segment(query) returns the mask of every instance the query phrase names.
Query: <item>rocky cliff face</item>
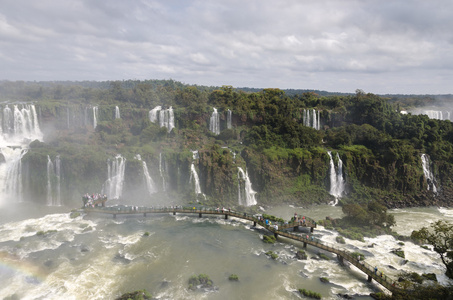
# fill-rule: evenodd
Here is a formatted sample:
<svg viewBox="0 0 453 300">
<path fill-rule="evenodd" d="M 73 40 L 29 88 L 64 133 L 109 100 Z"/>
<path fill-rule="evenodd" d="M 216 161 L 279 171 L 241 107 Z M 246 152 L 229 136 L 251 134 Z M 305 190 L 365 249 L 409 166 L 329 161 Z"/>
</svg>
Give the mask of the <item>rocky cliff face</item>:
<svg viewBox="0 0 453 300">
<path fill-rule="evenodd" d="M 393 111 L 383 99 L 370 95 L 320 97 L 312 94 L 305 94 L 300 97 L 286 97 L 282 91 L 269 89 L 256 93 L 240 93 L 227 88 L 211 91 L 180 87 L 176 90 L 168 89 L 166 100 L 158 99 L 140 104 L 114 98 L 109 90 L 88 101 L 61 101 L 40 99 L 35 105 L 43 137 L 30 143 L 21 161 L 20 183 L 24 199 L 44 203 L 59 190 L 64 204 L 78 204 L 84 193 L 108 193 L 107 184 L 121 190 L 115 194 L 119 203 L 168 204 L 176 199 L 187 202 L 200 202 L 221 206 L 244 204 L 244 196 L 253 196 L 261 206 L 285 202 L 300 205 L 349 201 L 366 201 L 377 198 L 383 200 L 388 207 L 439 205 L 446 206 L 451 205 L 453 169 L 448 151 L 453 130 L 450 121 L 431 120 L 427 118 L 401 116 Z M 7 115 L 6 104 L 1 106 L 3 140 L 14 134 L 5 119 L 15 117 Z M 48 161 L 54 161 L 58 155 L 61 162 L 61 173 L 57 181 L 54 169 L 49 171 Z M 124 157 L 124 174 L 119 175 L 118 167 L 110 163 L 118 155 Z M 343 186 L 335 194 L 332 187 L 339 177 Z M 424 152 L 430 159 L 428 165 L 421 163 Z M 0 166 L 9 164 L 2 151 Z M 213 111 L 217 113 L 213 126 Z"/>
</svg>

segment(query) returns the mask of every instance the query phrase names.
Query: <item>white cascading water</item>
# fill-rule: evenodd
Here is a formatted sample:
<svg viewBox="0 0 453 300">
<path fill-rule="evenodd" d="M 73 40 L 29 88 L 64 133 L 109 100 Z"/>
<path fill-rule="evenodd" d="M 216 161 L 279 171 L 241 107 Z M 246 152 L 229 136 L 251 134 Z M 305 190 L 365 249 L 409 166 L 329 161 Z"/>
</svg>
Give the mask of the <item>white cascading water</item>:
<svg viewBox="0 0 453 300">
<path fill-rule="evenodd" d="M 120 113 L 119 107 L 117 106 L 115 106 L 115 119 L 120 119 L 121 118 Z"/>
<path fill-rule="evenodd" d="M 53 205 L 52 188 L 52 179 L 54 176 L 54 167 L 49 155 L 47 155 L 47 198 L 47 204 L 48 206 L 52 206 Z"/>
<path fill-rule="evenodd" d="M 93 108 L 93 128 L 95 129 L 97 126 L 97 120 L 98 112 L 98 108 L 99 107 L 95 106 Z"/>
<path fill-rule="evenodd" d="M 149 117 L 150 121 L 154 123 L 158 121 L 158 112 L 163 108 L 160 106 L 156 106 L 156 107 L 149 111 Z"/>
<path fill-rule="evenodd" d="M 304 126 L 310 127 L 316 129 L 316 130 L 320 130 L 321 126 L 320 125 L 320 113 L 319 109 L 317 112 L 315 109 L 309 110 L 311 109 L 304 109 L 303 116 L 303 122 Z"/>
<path fill-rule="evenodd" d="M 113 159 L 109 159 L 107 162 L 108 168 L 108 175 L 107 173 L 108 178 L 104 184 L 103 191 L 102 193 L 107 195 L 108 199 L 119 199 L 122 195 L 123 186 L 124 182 L 124 175 L 125 171 L 126 159 L 119 154 Z"/>
<path fill-rule="evenodd" d="M 345 188 L 345 182 L 343 176 L 343 164 L 337 152 L 337 155 L 338 167 L 336 168 L 330 151 L 326 152 L 328 153 L 330 161 L 329 173 L 330 185 L 330 189 L 329 193 L 333 196 L 335 197 L 335 201 L 330 204 L 335 205 L 339 204 L 338 203 L 338 199 L 341 198 L 344 192 Z"/>
<path fill-rule="evenodd" d="M 202 194 L 205 199 L 206 197 L 202 192 L 201 190 L 199 178 L 196 170 L 195 167 L 194 163 L 191 164 L 190 177 L 189 182 L 194 184 L 194 191 L 197 196 L 200 194 Z"/>
<path fill-rule="evenodd" d="M 134 158 L 142 162 L 144 177 L 148 192 L 150 196 L 155 193 L 157 192 L 157 190 L 155 186 L 155 184 L 151 176 L 150 176 L 146 162 L 142 160 L 140 154 L 137 154 Z"/>
<path fill-rule="evenodd" d="M 60 206 L 62 205 L 61 200 L 61 162 L 60 157 L 61 156 L 57 155 L 55 161 L 55 167 L 56 185 L 56 198 L 55 205 Z"/>
<path fill-rule="evenodd" d="M 162 182 L 163 191 L 165 192 L 166 190 L 166 183 L 164 171 L 163 166 L 162 153 L 159 153 L 159 171 Z"/>
<path fill-rule="evenodd" d="M 19 202 L 23 200 L 22 169 L 21 159 L 27 153 L 30 142 L 37 140 L 42 141 L 43 135 L 40 129 L 35 106 L 31 104 L 17 104 L 11 109 L 9 105 L 0 108 L 0 200 L 0 204 L 11 202 Z"/>
<path fill-rule="evenodd" d="M 169 109 L 164 109 L 163 110 L 161 106 L 156 106 L 156 107 L 149 111 L 149 118 L 151 122 L 156 123 L 158 120 L 160 128 L 161 127 L 166 127 L 168 132 L 172 132 L 170 131 L 175 127 L 174 122 L 174 115 L 172 107 L 167 108 Z"/>
<path fill-rule="evenodd" d="M 192 156 L 194 160 L 197 159 L 199 159 L 199 151 L 197 150 L 192 150 L 192 154 L 194 154 Z"/>
<path fill-rule="evenodd" d="M 48 154 L 47 169 L 47 206 L 61 206 L 61 200 L 60 183 L 61 179 L 60 175 L 61 165 L 60 157 L 61 156 L 57 155 L 55 161 L 55 165 L 52 161 Z"/>
<path fill-rule="evenodd" d="M 227 111 L 227 129 L 232 129 L 232 112 L 229 108 Z"/>
<path fill-rule="evenodd" d="M 257 204 L 257 201 L 255 197 L 256 193 L 252 188 L 252 185 L 248 175 L 247 168 L 245 172 L 244 171 L 241 167 L 238 167 L 238 201 L 239 205 L 248 206 L 252 206 Z"/>
<path fill-rule="evenodd" d="M 216 108 L 213 108 L 213 112 L 210 118 L 209 130 L 215 134 L 217 135 L 220 134 L 220 122 L 218 113 Z"/>
<path fill-rule="evenodd" d="M 430 187 L 432 187 L 433 193 L 437 194 L 437 188 L 435 184 L 436 180 L 431 169 L 430 163 L 430 159 L 428 155 L 424 154 L 422 154 L 421 157 L 422 163 L 422 167 L 426 181 L 427 181 L 427 190 L 430 190 Z"/>
</svg>

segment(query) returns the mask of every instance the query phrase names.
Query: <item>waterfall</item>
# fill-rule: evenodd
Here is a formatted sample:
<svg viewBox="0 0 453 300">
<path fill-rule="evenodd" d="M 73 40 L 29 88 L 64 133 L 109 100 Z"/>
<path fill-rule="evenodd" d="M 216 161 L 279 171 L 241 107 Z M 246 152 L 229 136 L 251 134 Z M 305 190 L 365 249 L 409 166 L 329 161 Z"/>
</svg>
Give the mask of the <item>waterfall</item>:
<svg viewBox="0 0 453 300">
<path fill-rule="evenodd" d="M 18 202 L 22 201 L 23 192 L 22 177 L 22 158 L 27 153 L 29 143 L 35 140 L 42 141 L 43 135 L 40 129 L 38 118 L 34 104 L 14 104 L 11 108 L 8 104 L 0 108 L 0 157 L 4 158 L 4 162 L 0 164 L 0 203 L 13 202 Z"/>
<path fill-rule="evenodd" d="M 205 193 L 204 195 L 201 190 L 199 178 L 196 170 L 195 167 L 194 163 L 192 163 L 191 166 L 190 177 L 189 181 L 191 184 L 193 180 L 194 186 L 194 190 L 196 195 L 202 194 L 205 199 L 206 199 Z"/>
<path fill-rule="evenodd" d="M 155 184 L 151 176 L 150 176 L 146 162 L 142 160 L 140 154 L 137 154 L 134 158 L 142 162 L 144 177 L 148 192 L 150 196 L 155 193 L 157 192 L 157 190 L 155 186 Z"/>
<path fill-rule="evenodd" d="M 159 172 L 161 177 L 163 189 L 164 193 L 166 190 L 166 182 L 163 170 L 162 161 L 162 153 L 159 153 Z"/>
<path fill-rule="evenodd" d="M 154 123 L 158 121 L 158 112 L 162 109 L 161 106 L 156 106 L 156 107 L 149 111 L 149 117 L 150 121 Z"/>
<path fill-rule="evenodd" d="M 49 206 L 53 205 L 52 192 L 52 186 L 51 181 L 54 175 L 54 167 L 49 155 L 47 155 L 47 160 L 48 158 L 47 165 L 47 205 Z"/>
<path fill-rule="evenodd" d="M 21 149 L 19 148 L 13 149 L 6 147 L 1 149 L 1 153 L 5 159 L 5 163 L 0 163 L 0 202 L 21 202 L 23 193 L 22 176 L 22 166 L 21 161 L 23 156 L 27 153 L 28 149 Z"/>
<path fill-rule="evenodd" d="M 115 119 L 120 119 L 121 118 L 120 115 L 120 111 L 118 106 L 115 106 Z"/>
<path fill-rule="evenodd" d="M 318 111 L 314 109 L 310 110 L 311 109 L 304 109 L 303 114 L 303 125 L 309 127 L 311 127 L 317 130 L 319 130 L 321 129 L 320 120 L 320 113 L 319 109 Z"/>
<path fill-rule="evenodd" d="M 345 188 L 345 183 L 343 177 L 343 164 L 337 152 L 338 167 L 336 168 L 330 151 L 326 152 L 328 153 L 330 161 L 329 175 L 330 183 L 330 189 L 329 193 L 335 197 L 335 202 L 331 203 L 334 205 L 338 204 L 338 199 L 341 198 L 344 192 Z"/>
<path fill-rule="evenodd" d="M 436 180 L 431 169 L 431 165 L 429 156 L 425 154 L 422 154 L 421 156 L 423 173 L 428 185 L 427 190 L 430 190 L 430 186 L 432 186 L 433 193 L 437 194 L 437 188 L 435 184 Z"/>
<path fill-rule="evenodd" d="M 161 127 L 166 127 L 168 132 L 172 132 L 170 131 L 175 127 L 174 122 L 174 115 L 172 107 L 167 108 L 169 109 L 164 109 L 163 110 L 161 106 L 156 106 L 156 107 L 149 111 L 149 118 L 151 122 L 156 123 L 158 120 L 160 128 Z"/>
<path fill-rule="evenodd" d="M 256 197 L 255 199 L 256 192 L 252 189 L 252 185 L 248 175 L 247 168 L 245 173 L 242 168 L 238 166 L 238 201 L 239 205 L 250 206 L 256 205 L 257 204 Z M 242 184 L 240 183 L 245 182 Z"/>
<path fill-rule="evenodd" d="M 60 206 L 62 205 L 61 200 L 61 162 L 60 157 L 61 156 L 57 155 L 55 161 L 55 167 L 56 185 L 56 196 L 55 205 Z"/>
<path fill-rule="evenodd" d="M 95 129 L 97 126 L 97 122 L 98 108 L 99 107 L 95 106 L 93 108 L 93 128 Z"/>
<path fill-rule="evenodd" d="M 227 129 L 232 129 L 232 112 L 229 108 L 227 111 Z"/>
<path fill-rule="evenodd" d="M 126 159 L 119 154 L 112 160 L 110 159 L 107 161 L 108 169 L 107 179 L 104 185 L 102 193 L 107 195 L 108 198 L 113 199 L 119 199 L 122 195 L 123 186 L 124 182 L 124 178 Z"/>
<path fill-rule="evenodd" d="M 199 159 L 199 151 L 197 150 L 192 150 L 192 154 L 193 160 L 198 159 Z"/>
<path fill-rule="evenodd" d="M 219 116 L 216 108 L 213 108 L 213 112 L 210 118 L 209 130 L 215 134 L 216 135 L 220 134 L 220 125 Z"/>
</svg>

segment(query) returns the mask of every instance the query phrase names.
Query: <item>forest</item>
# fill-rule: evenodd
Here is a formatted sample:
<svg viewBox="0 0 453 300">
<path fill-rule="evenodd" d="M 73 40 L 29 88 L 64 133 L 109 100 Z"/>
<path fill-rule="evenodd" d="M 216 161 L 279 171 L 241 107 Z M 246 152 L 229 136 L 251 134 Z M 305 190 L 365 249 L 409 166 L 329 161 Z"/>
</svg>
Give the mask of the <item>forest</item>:
<svg viewBox="0 0 453 300">
<path fill-rule="evenodd" d="M 451 121 L 430 118 L 424 114 L 404 113 L 416 107 L 437 105 L 439 97 L 427 95 L 377 95 L 358 90 L 350 94 L 339 94 L 307 90 L 295 90 L 235 88 L 231 86 L 213 87 L 188 85 L 172 80 L 129 80 L 98 82 L 0 82 L 0 104 L 1 108 L 18 103 L 34 103 L 45 139 L 31 142 L 29 151 L 24 155 L 22 165 L 27 196 L 43 202 L 48 194 L 45 174 L 48 158 L 61 157 L 62 169 L 61 189 L 66 203 L 76 203 L 85 192 L 100 192 L 107 178 L 109 160 L 120 154 L 127 160 L 123 197 L 142 197 L 147 191 L 142 169 L 142 161 L 146 161 L 150 176 L 157 186 L 149 198 L 169 199 L 178 198 L 188 202 L 198 201 L 212 205 L 238 205 L 238 188 L 244 179 L 238 171 L 239 167 L 247 172 L 259 205 L 286 203 L 301 205 L 333 202 L 336 197 L 340 204 L 355 203 L 367 203 L 375 199 L 390 208 L 397 207 L 438 205 L 450 206 L 453 193 L 453 127 Z M 171 129 L 151 119 L 152 110 L 159 106 L 161 111 L 172 109 L 175 126 Z M 343 181 L 340 196 L 332 194 L 332 164 Z M 198 173 L 203 198 L 192 188 L 191 167 L 193 163 Z M 214 111 L 218 113 L 218 132 L 213 132 L 210 127 Z M 428 157 L 432 178 L 427 178 L 422 156 Z M 444 94 L 440 100 L 443 105 L 449 104 L 453 96 Z M 115 108 L 120 112 L 121 117 L 115 116 Z"/>
</svg>

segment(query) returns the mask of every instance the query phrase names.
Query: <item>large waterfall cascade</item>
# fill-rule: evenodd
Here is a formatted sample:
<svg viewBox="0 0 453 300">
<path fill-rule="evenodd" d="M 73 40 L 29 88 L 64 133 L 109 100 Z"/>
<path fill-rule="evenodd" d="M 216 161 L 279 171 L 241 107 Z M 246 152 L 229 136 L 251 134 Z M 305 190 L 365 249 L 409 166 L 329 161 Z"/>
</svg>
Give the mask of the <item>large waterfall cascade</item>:
<svg viewBox="0 0 453 300">
<path fill-rule="evenodd" d="M 194 164 L 193 162 L 191 165 L 189 182 L 194 184 L 194 191 L 197 196 L 200 194 L 206 199 L 206 197 L 205 195 L 201 190 L 199 177 Z"/>
<path fill-rule="evenodd" d="M 252 185 L 248 175 L 247 168 L 245 172 L 244 171 L 241 167 L 238 167 L 238 203 L 239 205 L 248 206 L 252 206 L 257 204 L 257 201 L 255 197 L 256 193 L 252 188 Z"/>
<path fill-rule="evenodd" d="M 15 202 L 19 202 L 23 200 L 22 167 L 22 157 L 27 153 L 29 143 L 35 140 L 42 141 L 43 135 L 40 129 L 38 118 L 34 104 L 14 104 L 10 105 L 0 106 L 0 157 L 4 158 L 4 163 L 0 163 L 0 203 Z"/>
<path fill-rule="evenodd" d="M 93 108 L 93 128 L 95 129 L 97 126 L 98 112 L 98 108 L 99 107 L 95 106 Z"/>
<path fill-rule="evenodd" d="M 338 166 L 336 168 L 334 163 L 333 158 L 330 151 L 326 152 L 328 153 L 330 161 L 329 175 L 330 183 L 330 189 L 329 193 L 335 197 L 335 202 L 331 203 L 334 205 L 338 204 L 338 199 L 341 198 L 345 190 L 345 181 L 343 177 L 343 163 L 338 154 L 337 152 L 336 157 L 338 162 Z"/>
<path fill-rule="evenodd" d="M 145 161 L 141 159 L 141 157 L 138 153 L 134 158 L 142 162 L 143 170 L 144 177 L 148 192 L 150 196 L 158 191 L 155 185 L 154 181 L 150 175 L 148 169 L 147 165 Z"/>
<path fill-rule="evenodd" d="M 174 115 L 173 110 L 171 106 L 167 109 L 162 109 L 161 105 L 156 107 L 149 111 L 149 117 L 150 121 L 154 123 L 159 122 L 159 126 L 162 127 L 166 127 L 168 132 L 172 132 L 170 131 L 175 127 L 174 120 Z"/>
<path fill-rule="evenodd" d="M 318 111 L 314 109 L 304 109 L 303 116 L 303 122 L 304 126 L 311 127 L 317 130 L 319 130 L 321 129 L 320 120 L 320 113 L 319 109 Z"/>
<path fill-rule="evenodd" d="M 443 120 L 451 120 L 450 116 L 451 114 L 451 112 L 450 111 L 426 110 L 427 111 L 423 111 L 423 114 L 429 115 L 427 116 L 432 119 Z"/>
<path fill-rule="evenodd" d="M 227 111 L 227 129 L 232 129 L 232 112 L 229 108 Z"/>
<path fill-rule="evenodd" d="M 118 106 L 115 106 L 115 119 L 119 119 L 121 118 L 120 114 L 120 110 Z"/>
<path fill-rule="evenodd" d="M 428 155 L 422 153 L 421 157 L 422 163 L 422 167 L 427 184 L 428 185 L 427 190 L 431 190 L 430 189 L 431 186 L 432 188 L 433 193 L 437 193 L 436 180 L 432 171 L 430 159 Z"/>
<path fill-rule="evenodd" d="M 113 159 L 109 159 L 107 162 L 108 168 L 108 172 L 107 176 L 108 178 L 104 184 L 103 191 L 102 193 L 107 195 L 108 199 L 119 199 L 122 195 L 124 179 L 126 160 L 124 157 L 119 154 Z"/>
<path fill-rule="evenodd" d="M 213 108 L 213 112 L 210 118 L 209 129 L 212 132 L 217 135 L 220 134 L 220 122 L 219 115 L 216 108 Z"/>
<path fill-rule="evenodd" d="M 62 206 L 61 199 L 61 162 L 60 157 L 58 154 L 55 159 L 55 163 L 53 163 L 49 155 L 47 155 L 47 160 L 48 158 L 47 165 L 47 206 Z"/>
</svg>

